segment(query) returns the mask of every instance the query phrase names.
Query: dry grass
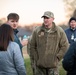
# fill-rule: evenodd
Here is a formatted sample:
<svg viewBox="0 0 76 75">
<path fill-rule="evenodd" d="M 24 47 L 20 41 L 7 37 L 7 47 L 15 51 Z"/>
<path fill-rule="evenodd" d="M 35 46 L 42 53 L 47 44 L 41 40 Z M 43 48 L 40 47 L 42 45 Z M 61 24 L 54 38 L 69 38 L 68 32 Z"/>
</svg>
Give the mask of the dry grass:
<svg viewBox="0 0 76 75">
<path fill-rule="evenodd" d="M 25 48 L 24 46 L 22 50 L 24 58 L 29 58 L 29 56 L 27 52 L 27 46 L 25 46 Z"/>
</svg>

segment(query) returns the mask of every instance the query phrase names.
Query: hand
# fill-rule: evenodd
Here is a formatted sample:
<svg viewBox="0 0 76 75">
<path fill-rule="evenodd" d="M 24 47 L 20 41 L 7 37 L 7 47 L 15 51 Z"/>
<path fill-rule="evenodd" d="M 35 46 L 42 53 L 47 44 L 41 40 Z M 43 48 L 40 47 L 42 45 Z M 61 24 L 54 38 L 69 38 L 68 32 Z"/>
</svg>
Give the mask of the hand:
<svg viewBox="0 0 76 75">
<path fill-rule="evenodd" d="M 28 42 L 28 39 L 26 40 L 27 39 L 21 41 L 22 46 L 26 46 Z"/>
</svg>

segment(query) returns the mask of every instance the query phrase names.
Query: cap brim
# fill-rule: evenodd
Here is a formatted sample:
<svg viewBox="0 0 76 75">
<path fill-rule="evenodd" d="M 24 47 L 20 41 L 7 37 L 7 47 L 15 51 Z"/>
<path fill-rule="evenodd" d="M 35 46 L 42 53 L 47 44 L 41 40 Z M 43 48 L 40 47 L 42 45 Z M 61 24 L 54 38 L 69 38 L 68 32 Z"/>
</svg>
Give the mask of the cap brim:
<svg viewBox="0 0 76 75">
<path fill-rule="evenodd" d="M 47 17 L 48 18 L 50 17 L 46 16 L 43 15 L 41 18 Z"/>
</svg>

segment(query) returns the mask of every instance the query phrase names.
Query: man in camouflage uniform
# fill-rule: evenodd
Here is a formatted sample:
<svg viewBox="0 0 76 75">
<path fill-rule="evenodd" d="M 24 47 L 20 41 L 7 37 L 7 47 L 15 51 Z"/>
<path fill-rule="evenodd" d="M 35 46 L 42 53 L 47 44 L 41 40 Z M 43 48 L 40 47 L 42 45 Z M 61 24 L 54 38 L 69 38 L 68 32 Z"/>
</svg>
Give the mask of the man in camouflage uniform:
<svg viewBox="0 0 76 75">
<path fill-rule="evenodd" d="M 35 75 L 59 75 L 58 64 L 59 62 L 63 57 L 69 46 L 69 45 L 66 35 L 64 31 L 61 27 L 55 25 L 54 21 L 53 23 L 54 18 L 54 14 L 52 12 L 48 11 L 46 11 L 42 17 L 44 22 L 43 22 L 42 26 L 39 26 L 35 28 L 32 34 L 30 45 L 30 55 L 31 59 L 35 61 L 35 66 L 34 64 L 35 71 Z"/>
</svg>

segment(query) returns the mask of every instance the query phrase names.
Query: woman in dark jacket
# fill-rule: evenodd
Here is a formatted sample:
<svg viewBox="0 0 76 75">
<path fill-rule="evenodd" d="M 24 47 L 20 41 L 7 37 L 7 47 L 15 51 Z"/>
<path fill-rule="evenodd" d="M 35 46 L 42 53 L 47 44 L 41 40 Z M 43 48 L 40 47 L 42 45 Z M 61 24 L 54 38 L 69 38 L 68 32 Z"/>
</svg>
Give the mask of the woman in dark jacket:
<svg viewBox="0 0 76 75">
<path fill-rule="evenodd" d="M 68 50 L 63 59 L 62 64 L 63 68 L 67 71 L 67 75 L 76 75 L 76 42 L 75 42 L 71 44 Z"/>
</svg>

